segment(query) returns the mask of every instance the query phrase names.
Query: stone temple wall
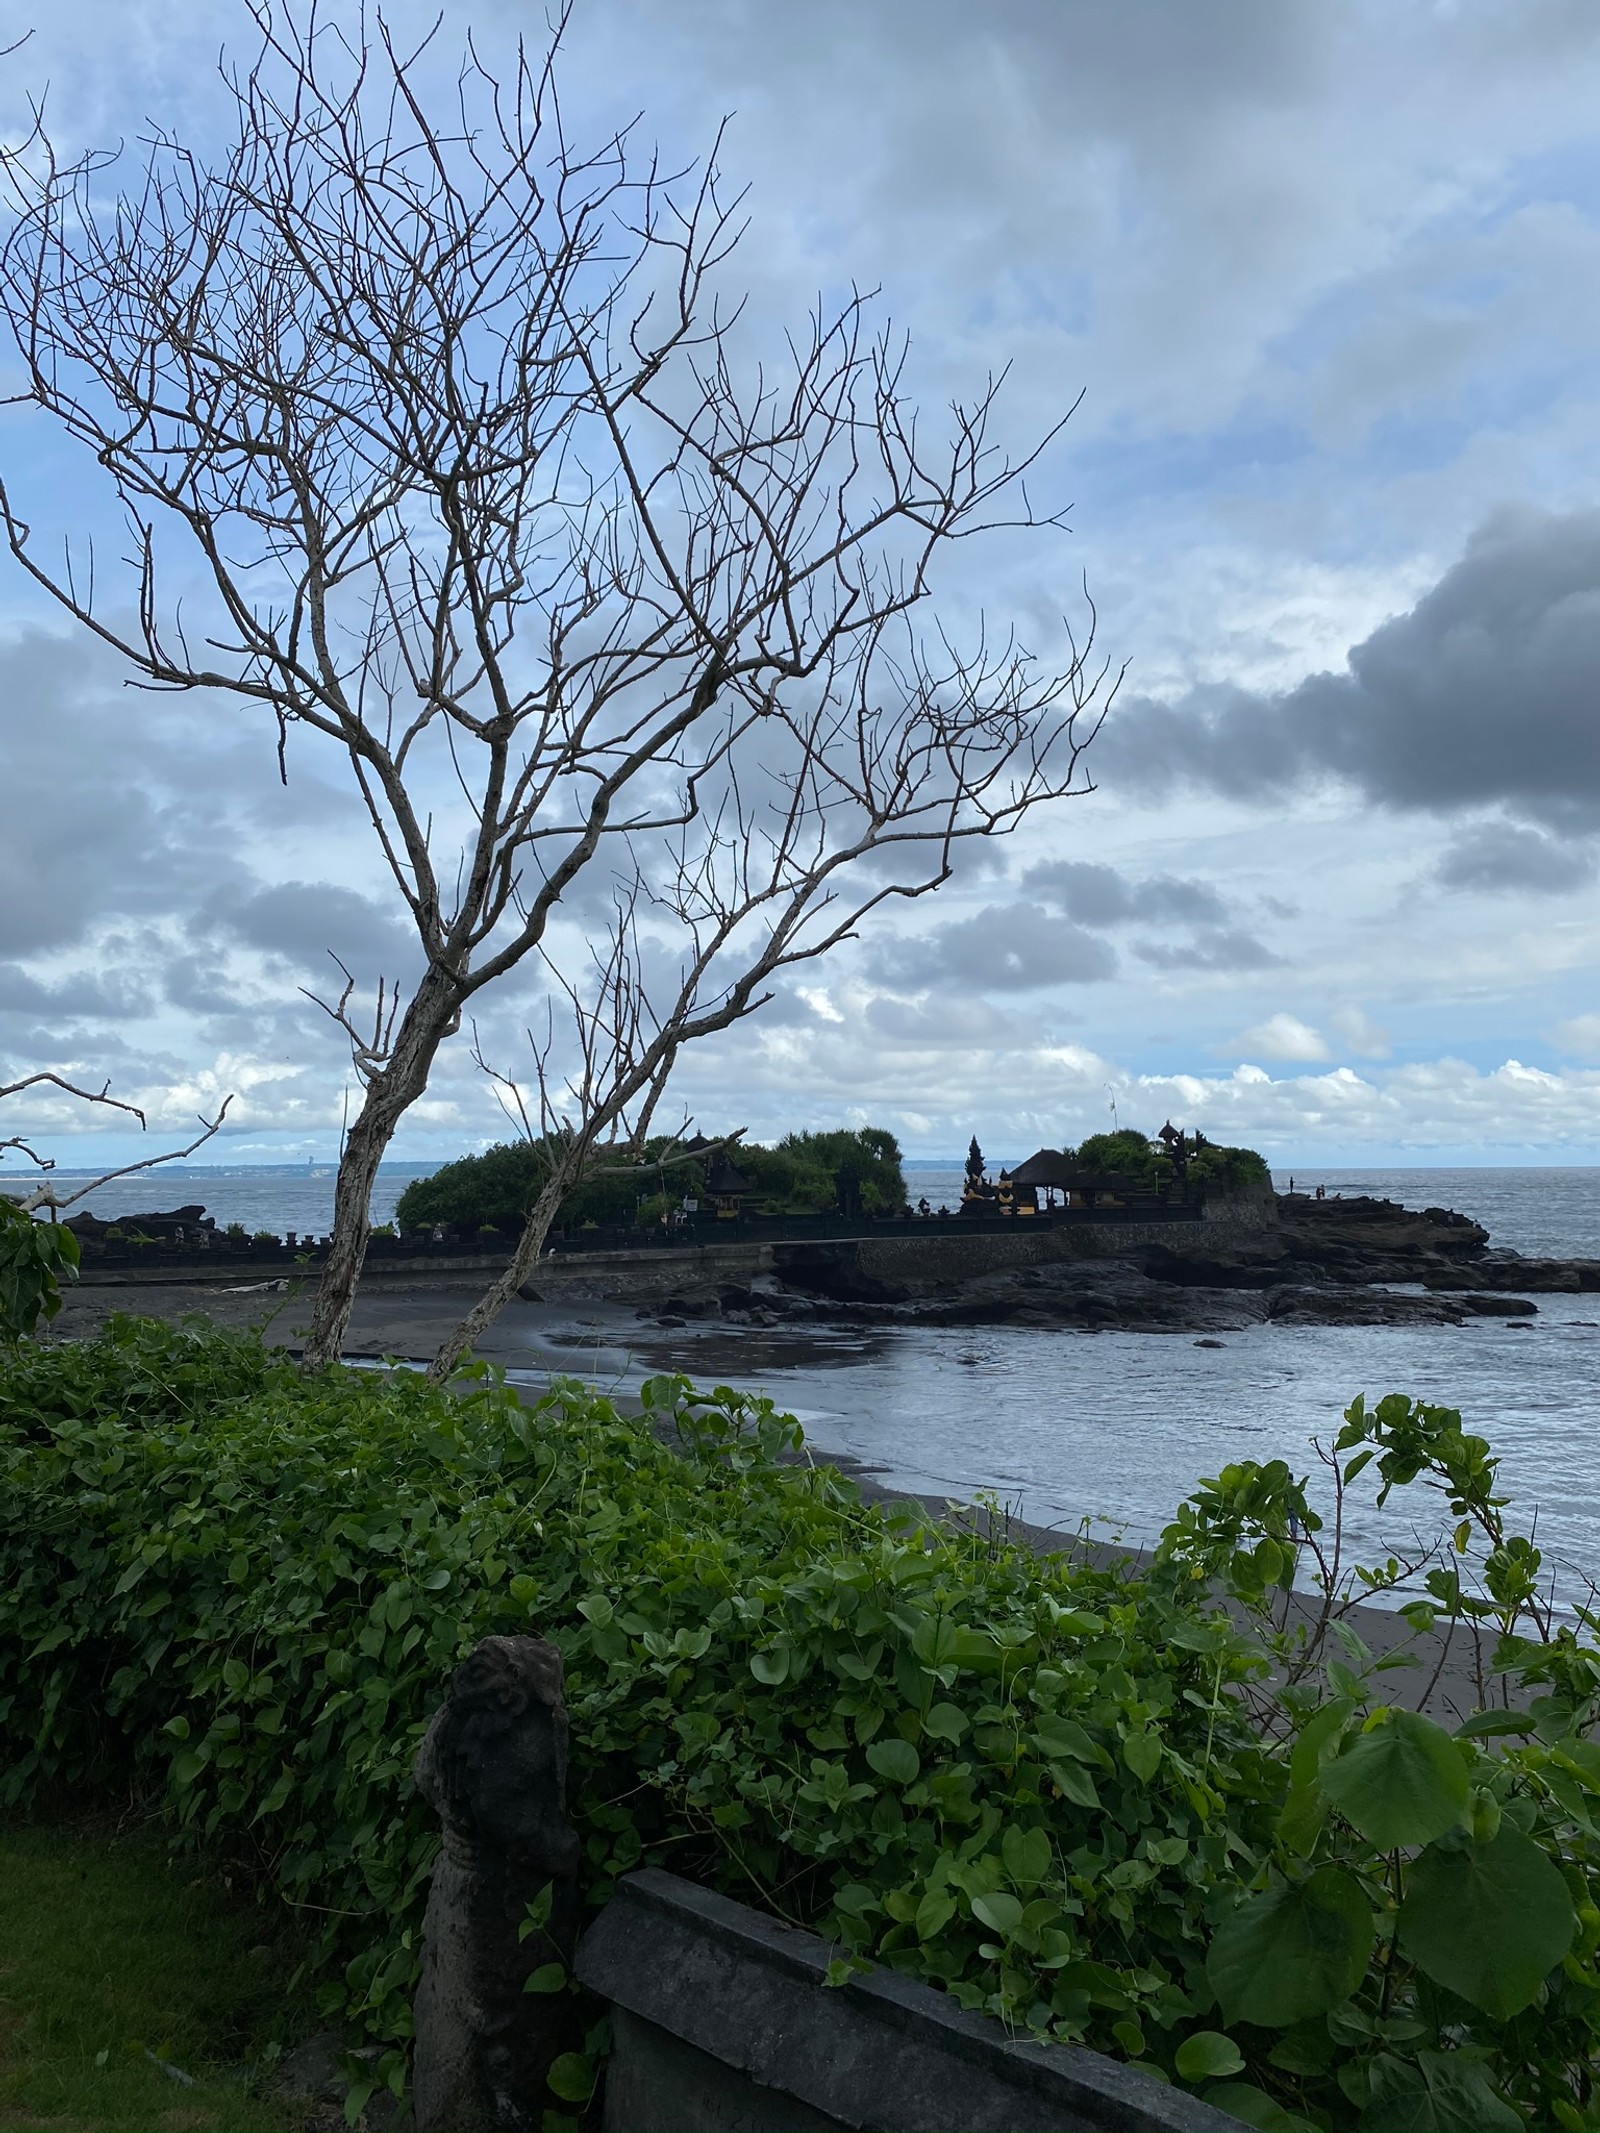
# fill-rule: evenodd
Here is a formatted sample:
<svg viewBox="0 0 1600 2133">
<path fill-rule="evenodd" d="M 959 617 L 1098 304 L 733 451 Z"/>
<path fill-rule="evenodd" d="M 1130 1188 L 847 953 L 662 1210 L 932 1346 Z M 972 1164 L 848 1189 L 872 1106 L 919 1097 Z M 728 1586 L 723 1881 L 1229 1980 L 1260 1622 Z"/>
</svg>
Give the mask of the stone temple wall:
<svg viewBox="0 0 1600 2133">
<path fill-rule="evenodd" d="M 1265 1224 L 1259 1215 L 1243 1209 L 1197 1224 L 1192 1222 L 1086 1223 L 1080 1227 L 1034 1225 L 1019 1219 L 1014 1235 L 942 1233 L 934 1236 L 912 1235 L 862 1241 L 832 1249 L 852 1252 L 863 1273 L 871 1279 L 899 1286 L 955 1283 L 1006 1270 L 1086 1258 L 1129 1258 L 1159 1247 L 1179 1254 L 1259 1241 Z M 781 1247 L 775 1264 L 782 1268 Z"/>
</svg>

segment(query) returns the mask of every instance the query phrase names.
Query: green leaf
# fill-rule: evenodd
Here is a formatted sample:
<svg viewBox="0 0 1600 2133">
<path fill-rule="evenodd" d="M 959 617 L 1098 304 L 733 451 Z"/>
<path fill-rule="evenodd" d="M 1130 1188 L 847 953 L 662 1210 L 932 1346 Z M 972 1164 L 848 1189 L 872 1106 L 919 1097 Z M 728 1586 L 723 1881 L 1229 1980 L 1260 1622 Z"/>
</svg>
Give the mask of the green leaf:
<svg viewBox="0 0 1600 2133">
<path fill-rule="evenodd" d="M 1264 2027 L 1285 2028 L 1332 2009 L 1350 1996 L 1365 1972 L 1376 1939 L 1371 1911 L 1354 1878 L 1334 1868 L 1321 1868 L 1303 1883 L 1283 1883 L 1249 1900 L 1215 1932 L 1207 1960 L 1207 1975 L 1229 2023 L 1241 2020 Z"/>
<path fill-rule="evenodd" d="M 1089 1764 L 1098 1763 L 1098 1757 L 1094 1744 L 1082 1726 L 1072 1720 L 1053 1714 L 1046 1714 L 1038 1719 L 1033 1730 L 1033 1735 L 1045 1757 L 1052 1760 L 1064 1756 Z"/>
<path fill-rule="evenodd" d="M 955 1898 L 946 1890 L 930 1890 L 921 1900 L 915 1914 L 915 1928 L 920 1940 L 935 1940 L 956 1912 Z"/>
<path fill-rule="evenodd" d="M 1360 1734 L 1341 1756 L 1321 1768 L 1318 1781 L 1332 1804 L 1379 1850 L 1425 1845 L 1455 1826 L 1466 1815 L 1470 1790 L 1469 1773 L 1461 1752 L 1443 1729 L 1415 1712 L 1395 1710 L 1381 1723 Z"/>
<path fill-rule="evenodd" d="M 1308 1787 L 1314 1783 L 1320 1766 L 1355 1710 L 1355 1704 L 1348 1698 L 1339 1698 L 1317 1710 L 1298 1733 L 1290 1760 L 1290 1781 L 1293 1788 Z"/>
<path fill-rule="evenodd" d="M 293 1774 L 285 1770 L 277 1779 L 263 1798 L 257 1813 L 257 1819 L 268 1814 L 275 1813 L 285 1804 L 293 1789 Z"/>
<path fill-rule="evenodd" d="M 1242 2071 L 1246 2062 L 1232 2039 L 1219 2032 L 1206 2030 L 1193 2033 L 1178 2047 L 1174 2061 L 1177 2074 L 1185 2083 L 1224 2078 Z"/>
<path fill-rule="evenodd" d="M 1460 2052 L 1419 2051 L 1413 2060 L 1383 2053 L 1372 2063 L 1370 2099 L 1358 2123 L 1365 2133 L 1463 2133 L 1523 2133 L 1525 2121 L 1494 2092 L 1481 2062 Z"/>
<path fill-rule="evenodd" d="M 525 1993 L 546 1995 L 558 1993 L 564 1989 L 567 1977 L 566 1967 L 558 1961 L 539 1965 L 528 1977 L 523 1988 Z"/>
<path fill-rule="evenodd" d="M 957 1657 L 959 1634 L 957 1625 L 947 1618 L 935 1620 L 925 1618 L 918 1622 L 912 1636 L 912 1649 L 916 1657 L 930 1668 L 942 1667 L 952 1662 Z"/>
<path fill-rule="evenodd" d="M 982 1923 L 1003 1936 L 1007 1936 L 1014 1932 L 1022 1920 L 1023 1906 L 1016 1897 L 1005 1892 L 989 1892 L 972 1898 L 971 1905 L 974 1916 Z"/>
<path fill-rule="evenodd" d="M 968 1729 L 968 1718 L 955 1704 L 943 1701 L 934 1704 L 923 1717 L 923 1732 L 931 1736 L 958 1743 Z"/>
<path fill-rule="evenodd" d="M 1275 1833 L 1288 1851 L 1306 1857 L 1310 1855 L 1327 1819 L 1328 1803 L 1321 1787 L 1312 1784 L 1291 1788 L 1278 1817 Z"/>
<path fill-rule="evenodd" d="M 1512 1712 L 1480 1711 L 1469 1716 L 1457 1730 L 1456 1738 L 1473 1740 L 1504 1735 L 1525 1734 L 1533 1731 L 1533 1719 L 1525 1712 Z"/>
<path fill-rule="evenodd" d="M 1574 1906 L 1562 1874 L 1535 1843 L 1506 1824 L 1488 1844 L 1429 1849 L 1410 1868 L 1397 1924 L 1401 1948 L 1428 1976 L 1491 2016 L 1505 2020 L 1530 2004 L 1547 1974 L 1566 1954 L 1576 1926 Z"/>
<path fill-rule="evenodd" d="M 789 1673 L 791 1653 L 788 1644 L 780 1643 L 766 1649 L 751 1653 L 749 1660 L 750 1671 L 758 1681 L 770 1686 L 782 1685 Z"/>
<path fill-rule="evenodd" d="M 902 1786 L 908 1786 L 917 1778 L 921 1767 L 918 1752 L 910 1743 L 898 1738 L 874 1740 L 865 1750 L 866 1759 L 870 1767 L 880 1776 Z"/>
<path fill-rule="evenodd" d="M 1101 1803 L 1094 1781 L 1086 1770 L 1074 1764 L 1052 1763 L 1050 1770 L 1051 1777 L 1063 1796 L 1075 1804 L 1092 1811 L 1099 1810 Z"/>
<path fill-rule="evenodd" d="M 560 2055 L 552 2062 L 547 2078 L 550 2089 L 562 2100 L 584 2104 L 593 2092 L 595 2081 L 594 2069 L 589 2059 L 581 2054 L 568 2052 Z"/>
<path fill-rule="evenodd" d="M 1161 1763 L 1164 1751 L 1160 1738 L 1153 1733 L 1141 1732 L 1130 1735 L 1123 1744 L 1123 1756 L 1130 1770 L 1141 1782 L 1148 1783 L 1155 1775 Z"/>
<path fill-rule="evenodd" d="M 1007 1873 L 1017 1886 L 1026 1889 L 1034 1888 L 1049 1873 L 1053 1860 L 1052 1844 L 1046 1830 L 1038 1826 L 1025 1831 L 1013 1824 L 1006 1829 L 1002 1842 L 1002 1855 Z"/>
<path fill-rule="evenodd" d="M 232 1690 L 237 1690 L 245 1686 L 249 1678 L 249 1671 L 245 1664 L 236 1658 L 231 1657 L 224 1662 L 222 1673 L 224 1684 Z"/>
<path fill-rule="evenodd" d="M 1264 2133 L 1316 2133 L 1316 2128 L 1304 2119 L 1290 2114 L 1273 2098 L 1254 2084 L 1227 2081 L 1206 2089 L 1205 2101 L 1214 2108 Z"/>
</svg>

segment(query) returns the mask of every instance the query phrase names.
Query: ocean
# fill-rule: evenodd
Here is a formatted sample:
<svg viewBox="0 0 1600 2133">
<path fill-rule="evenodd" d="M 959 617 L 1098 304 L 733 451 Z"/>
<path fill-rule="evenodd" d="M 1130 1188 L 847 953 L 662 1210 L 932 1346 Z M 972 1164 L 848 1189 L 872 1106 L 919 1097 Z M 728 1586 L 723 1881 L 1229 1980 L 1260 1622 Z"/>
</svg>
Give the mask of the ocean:
<svg viewBox="0 0 1600 2133">
<path fill-rule="evenodd" d="M 881 1467 L 889 1485 L 963 1501 L 986 1489 L 1031 1523 L 1073 1531 L 1084 1518 L 1140 1544 L 1152 1543 L 1194 1481 L 1232 1460 L 1283 1458 L 1310 1477 L 1312 1498 L 1331 1513 L 1332 1493 L 1312 1440 L 1331 1445 L 1349 1401 L 1399 1391 L 1453 1407 L 1502 1459 L 1502 1481 L 1523 1530 L 1532 1531 L 1569 1599 L 1600 1574 L 1600 1295 L 1539 1295 L 1534 1321 L 1476 1320 L 1457 1327 L 1249 1327 L 1204 1350 L 1186 1335 L 1038 1331 L 1030 1328 L 872 1329 L 833 1338 L 817 1358 L 749 1353 L 735 1382 L 755 1382 L 803 1420 L 814 1439 Z M 1489 1228 L 1492 1244 L 1534 1255 L 1600 1258 L 1600 1168 L 1326 1170 L 1295 1167 L 1295 1186 L 1457 1209 Z M 1359 1492 L 1345 1513 L 1354 1558 L 1371 1564 L 1437 1531 L 1446 1507 L 1417 1486 L 1394 1496 L 1382 1517 Z M 911 1197 L 954 1203 L 959 1168 L 906 1168 Z"/>
<path fill-rule="evenodd" d="M 1086 1517 L 1137 1542 L 1151 1542 L 1195 1480 L 1233 1459 L 1283 1457 L 1307 1474 L 1325 1506 L 1329 1495 L 1311 1440 L 1330 1441 L 1352 1396 L 1402 1391 L 1453 1406 L 1501 1457 L 1504 1486 L 1571 1593 L 1600 1568 L 1600 1296 L 1540 1296 L 1533 1321 L 1473 1320 L 1459 1327 L 1251 1327 L 1202 1350 L 1187 1335 L 879 1327 L 795 1336 L 791 1329 L 669 1333 L 645 1326 L 621 1348 L 614 1327 L 574 1328 L 573 1368 L 620 1390 L 665 1367 L 766 1391 L 802 1419 L 812 1440 L 875 1465 L 890 1485 L 961 1500 L 989 1490 L 1031 1523 L 1073 1529 Z M 1295 1185 L 1457 1209 L 1484 1223 L 1493 1243 L 1534 1255 L 1600 1258 L 1600 1168 L 1326 1170 L 1295 1167 Z M 221 1224 L 322 1235 L 331 1219 L 332 1172 L 188 1165 L 108 1186 L 88 1203 L 103 1215 L 202 1201 Z M 1408 1541 L 1411 1521 L 1431 1534 L 1443 1509 L 1414 1488 L 1379 1519 L 1367 1498 L 1347 1518 L 1357 1556 L 1369 1561 Z M 909 1195 L 953 1205 L 960 1192 L 960 1164 L 907 1165 Z M 374 1218 L 388 1220 L 404 1184 L 431 1166 L 394 1166 L 381 1171 Z"/>
</svg>

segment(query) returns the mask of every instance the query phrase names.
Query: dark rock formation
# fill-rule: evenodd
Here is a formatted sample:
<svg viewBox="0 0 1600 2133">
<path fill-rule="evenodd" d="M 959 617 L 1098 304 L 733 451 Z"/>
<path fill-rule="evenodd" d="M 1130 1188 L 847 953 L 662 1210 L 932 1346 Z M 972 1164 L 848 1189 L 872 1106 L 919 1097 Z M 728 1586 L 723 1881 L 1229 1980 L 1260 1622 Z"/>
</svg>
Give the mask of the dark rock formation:
<svg viewBox="0 0 1600 2133">
<path fill-rule="evenodd" d="M 1435 1207 L 1419 1211 L 1369 1197 L 1317 1201 L 1300 1195 L 1279 1199 L 1276 1218 L 1249 1226 L 1196 1224 L 1181 1244 L 1149 1244 L 1118 1257 L 1067 1257 L 958 1273 L 931 1257 L 925 1277 L 902 1253 L 893 1285 L 866 1270 L 852 1241 L 780 1246 L 776 1271 L 671 1298 L 654 1308 L 680 1320 L 720 1318 L 731 1325 L 762 1327 L 802 1318 L 838 1323 L 961 1326 L 1005 1324 L 1051 1329 L 1216 1334 L 1270 1321 L 1287 1325 L 1444 1325 L 1479 1318 L 1529 1319 L 1538 1311 L 1529 1294 L 1600 1290 L 1600 1262 L 1528 1260 L 1488 1248 L 1488 1231 L 1464 1215 Z"/>
<path fill-rule="evenodd" d="M 157 1239 L 169 1244 L 200 1241 L 215 1231 L 215 1221 L 206 1216 L 203 1204 L 197 1203 L 172 1210 L 123 1214 L 108 1218 L 101 1218 L 85 1210 L 67 1216 L 65 1225 L 78 1237 L 80 1244 L 98 1245 L 104 1243 L 110 1230 Z"/>
<path fill-rule="evenodd" d="M 576 1933 L 579 1842 L 566 1817 L 567 1726 L 561 1657 L 552 1645 L 531 1636 L 485 1638 L 459 1667 L 417 1755 L 414 1783 L 443 1819 L 444 1834 L 425 1917 L 422 1973 L 415 2004 L 414 2110 L 417 2133 L 459 2133 L 467 2127 L 502 2133 L 536 2129 L 554 2102 L 546 2080 L 554 2058 L 575 2047 L 571 1997 L 564 1993 L 528 1995 L 525 1981 L 541 1965 L 570 1963 Z M 521 1939 L 523 1923 L 548 1890 L 549 1908 L 545 1927 Z"/>
</svg>

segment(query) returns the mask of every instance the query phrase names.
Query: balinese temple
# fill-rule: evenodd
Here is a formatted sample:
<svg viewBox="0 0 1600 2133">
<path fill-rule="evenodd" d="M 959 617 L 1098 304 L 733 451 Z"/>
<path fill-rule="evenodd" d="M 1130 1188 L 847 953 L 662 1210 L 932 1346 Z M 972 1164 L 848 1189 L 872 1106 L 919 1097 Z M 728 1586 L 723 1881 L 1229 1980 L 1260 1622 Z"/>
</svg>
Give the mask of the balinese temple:
<svg viewBox="0 0 1600 2133">
<path fill-rule="evenodd" d="M 997 1189 L 987 1178 L 982 1152 L 975 1136 L 971 1139 L 965 1166 L 965 1173 L 959 1210 L 965 1215 L 996 1213 Z"/>
<path fill-rule="evenodd" d="M 1073 1162 L 1059 1150 L 1041 1149 L 1010 1172 L 1012 1188 L 1020 1199 L 1025 1198 L 1030 1212 L 1041 1207 L 1047 1210 L 1056 1203 L 1056 1195 L 1060 1194 L 1060 1205 L 1070 1205 L 1070 1193 L 1076 1188 L 1081 1190 L 1083 1174 Z"/>
<path fill-rule="evenodd" d="M 741 1213 L 744 1199 L 754 1191 L 751 1181 L 730 1162 L 723 1151 L 710 1158 L 706 1169 L 705 1194 L 714 1213 L 720 1218 L 737 1218 Z"/>
</svg>

